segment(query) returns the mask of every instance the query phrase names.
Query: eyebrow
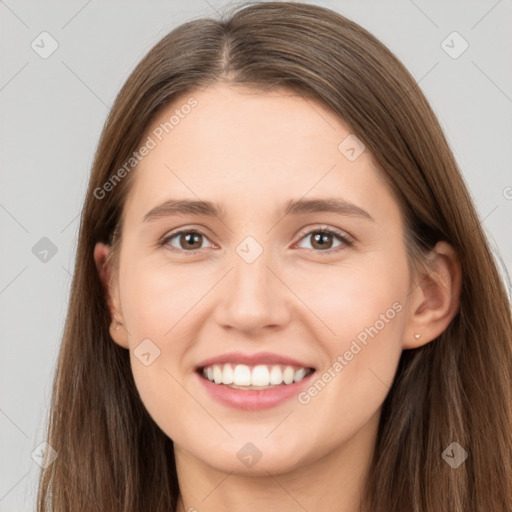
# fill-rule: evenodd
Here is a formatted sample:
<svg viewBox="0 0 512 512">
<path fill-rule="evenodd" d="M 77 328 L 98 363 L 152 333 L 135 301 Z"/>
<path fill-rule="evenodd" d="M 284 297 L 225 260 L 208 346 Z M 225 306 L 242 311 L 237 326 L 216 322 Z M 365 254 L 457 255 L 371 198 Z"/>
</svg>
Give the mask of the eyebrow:
<svg viewBox="0 0 512 512">
<path fill-rule="evenodd" d="M 365 210 L 356 205 L 339 198 L 314 198 L 312 199 L 306 199 L 290 200 L 286 202 L 280 212 L 282 216 L 291 215 L 297 215 L 310 213 L 329 212 L 349 216 L 357 216 L 375 222 L 372 216 Z M 222 218 L 226 218 L 226 212 L 223 206 L 210 201 L 194 200 L 184 200 L 170 199 L 155 207 L 145 214 L 142 222 L 148 222 L 172 215 L 203 215 Z"/>
</svg>

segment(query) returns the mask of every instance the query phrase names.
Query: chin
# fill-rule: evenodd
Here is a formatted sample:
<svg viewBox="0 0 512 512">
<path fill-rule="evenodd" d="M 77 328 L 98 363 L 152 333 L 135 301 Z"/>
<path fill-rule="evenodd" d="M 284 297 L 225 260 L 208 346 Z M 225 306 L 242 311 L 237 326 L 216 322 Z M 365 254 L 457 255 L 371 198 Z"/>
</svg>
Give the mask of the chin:
<svg viewBox="0 0 512 512">
<path fill-rule="evenodd" d="M 214 443 L 204 447 L 204 451 L 193 450 L 196 458 L 220 472 L 256 476 L 268 476 L 268 473 L 275 474 L 287 473 L 302 465 L 307 457 L 304 451 L 304 442 L 298 441 L 292 446 L 284 446 L 277 437 L 272 441 L 263 437 L 259 439 L 248 436 L 246 441 L 241 441 L 239 437 L 235 439 L 231 439 L 222 446 L 219 443 L 214 451 L 210 448 Z M 297 445 L 302 447 L 302 451 L 297 449 Z M 208 458 L 204 457 L 207 452 Z"/>
</svg>

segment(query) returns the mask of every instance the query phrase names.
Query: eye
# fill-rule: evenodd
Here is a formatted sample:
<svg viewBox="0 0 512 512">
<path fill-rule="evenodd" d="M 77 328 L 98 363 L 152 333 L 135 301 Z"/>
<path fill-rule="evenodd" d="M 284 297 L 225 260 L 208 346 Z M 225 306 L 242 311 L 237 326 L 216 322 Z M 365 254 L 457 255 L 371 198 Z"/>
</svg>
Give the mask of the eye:
<svg viewBox="0 0 512 512">
<path fill-rule="evenodd" d="M 301 240 L 304 240 L 311 236 L 311 244 L 314 249 L 319 249 L 315 252 L 321 252 L 329 254 L 338 251 L 340 246 L 351 246 L 353 242 L 349 236 L 345 233 L 332 228 L 321 228 L 309 232 L 304 235 Z M 338 245 L 333 247 L 333 237 L 341 241 Z"/>
<path fill-rule="evenodd" d="M 205 235 L 198 231 L 194 230 L 181 230 L 165 237 L 162 241 L 162 245 L 168 245 L 172 248 L 179 251 L 188 252 L 192 252 L 198 250 L 202 248 L 202 243 L 204 240 L 208 240 Z M 178 247 L 177 247 L 170 242 L 174 239 L 177 239 Z"/>
<path fill-rule="evenodd" d="M 320 252 L 328 254 L 339 251 L 341 246 L 350 246 L 354 243 L 349 235 L 341 231 L 331 228 L 326 227 L 307 232 L 301 237 L 301 241 L 311 237 L 312 250 L 317 249 L 316 252 Z M 181 230 L 170 234 L 162 240 L 161 245 L 169 246 L 172 250 L 184 252 L 193 253 L 203 248 L 203 242 L 209 239 L 204 234 L 196 230 L 191 229 L 187 230 Z M 339 245 L 333 246 L 333 238 L 339 239 Z"/>
</svg>

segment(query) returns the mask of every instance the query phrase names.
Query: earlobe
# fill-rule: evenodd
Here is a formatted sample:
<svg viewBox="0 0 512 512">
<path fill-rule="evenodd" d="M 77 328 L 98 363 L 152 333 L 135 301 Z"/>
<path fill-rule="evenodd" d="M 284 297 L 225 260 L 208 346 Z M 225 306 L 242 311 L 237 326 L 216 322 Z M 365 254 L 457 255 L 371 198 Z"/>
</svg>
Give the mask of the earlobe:
<svg viewBox="0 0 512 512">
<path fill-rule="evenodd" d="M 412 293 L 411 310 L 411 315 L 408 326 L 405 332 L 403 348 L 408 349 L 417 348 L 437 338 L 448 326 L 457 313 L 459 308 L 462 279 L 462 273 L 459 259 L 457 253 L 451 245 L 445 242 L 438 242 L 429 256 L 429 270 L 422 273 L 419 277 L 419 282 Z"/>
<path fill-rule="evenodd" d="M 111 248 L 107 245 L 99 242 L 95 245 L 94 254 L 94 258 L 99 276 L 105 292 L 111 318 L 111 322 L 109 330 L 111 336 L 115 343 L 116 343 L 124 348 L 128 349 L 128 343 L 127 332 L 124 326 L 124 322 L 119 304 L 119 299 L 116 286 L 111 279 L 112 275 L 110 266 L 106 259 Z"/>
<path fill-rule="evenodd" d="M 111 337 L 115 343 L 124 348 L 129 350 L 128 338 L 126 330 L 122 322 L 115 319 L 110 323 L 109 332 Z"/>
</svg>

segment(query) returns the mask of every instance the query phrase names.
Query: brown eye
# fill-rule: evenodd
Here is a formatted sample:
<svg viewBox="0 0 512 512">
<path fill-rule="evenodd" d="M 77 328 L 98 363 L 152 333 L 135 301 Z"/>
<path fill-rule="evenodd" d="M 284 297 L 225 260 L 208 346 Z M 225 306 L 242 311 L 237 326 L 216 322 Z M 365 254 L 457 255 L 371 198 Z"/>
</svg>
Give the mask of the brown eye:
<svg viewBox="0 0 512 512">
<path fill-rule="evenodd" d="M 187 251 L 192 251 L 201 249 L 204 240 L 207 240 L 203 234 L 196 231 L 182 231 L 169 235 L 171 236 L 166 237 L 162 244 L 170 245 L 173 249 Z M 175 238 L 178 242 L 178 246 L 177 246 L 170 242 Z"/>
<path fill-rule="evenodd" d="M 317 252 L 322 252 L 329 253 L 338 251 L 343 246 L 350 246 L 352 243 L 348 236 L 341 232 L 339 232 L 330 228 L 324 228 L 311 231 L 304 236 L 301 240 L 305 240 L 310 239 L 310 244 L 313 250 Z M 335 243 L 335 239 L 338 239 L 338 244 Z"/>
<path fill-rule="evenodd" d="M 202 235 L 195 233 L 184 234 L 180 235 L 179 239 L 181 248 L 186 249 L 199 249 L 202 244 Z"/>
<path fill-rule="evenodd" d="M 333 244 L 333 235 L 328 233 L 320 232 L 313 234 L 310 242 L 314 248 L 325 250 L 323 249 L 330 249 Z"/>
</svg>

